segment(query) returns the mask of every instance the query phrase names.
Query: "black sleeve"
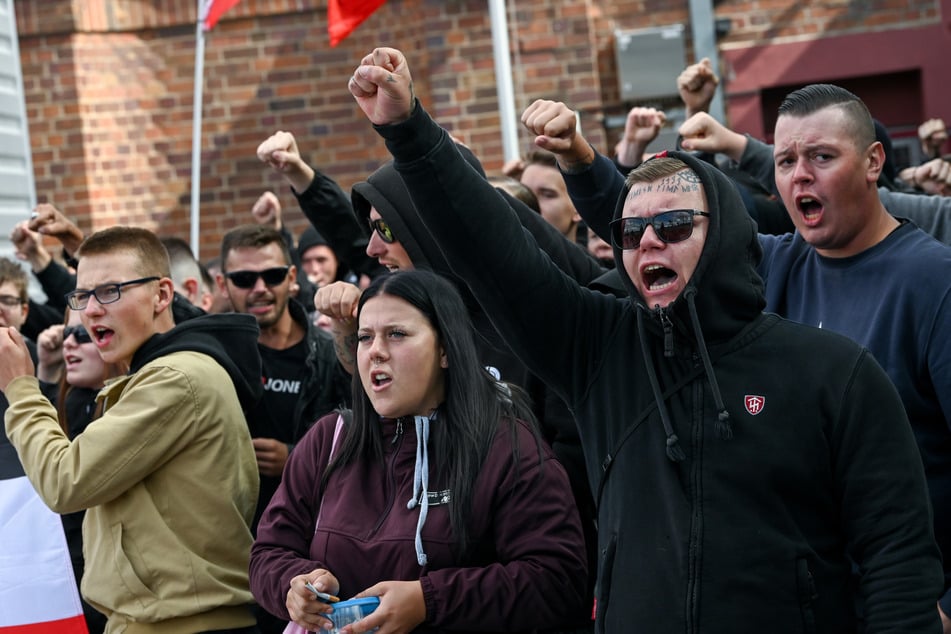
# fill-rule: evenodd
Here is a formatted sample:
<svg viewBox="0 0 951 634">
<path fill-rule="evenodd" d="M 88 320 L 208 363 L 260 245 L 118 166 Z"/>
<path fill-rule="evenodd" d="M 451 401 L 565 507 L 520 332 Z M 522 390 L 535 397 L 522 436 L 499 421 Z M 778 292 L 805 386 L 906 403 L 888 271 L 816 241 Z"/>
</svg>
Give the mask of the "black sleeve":
<svg viewBox="0 0 951 634">
<path fill-rule="evenodd" d="M 314 228 L 326 239 L 337 256 L 343 272 L 351 271 L 373 275 L 379 272 L 379 264 L 372 258 L 366 255 L 367 237 L 359 225 L 353 211 L 350 199 L 333 179 L 316 169 L 314 179 L 304 192 L 294 192 L 302 211 Z"/>
<path fill-rule="evenodd" d="M 66 307 L 65 294 L 75 289 L 76 279 L 66 268 L 53 259 L 46 268 L 34 274 L 48 298 L 47 305 L 60 312 L 60 318 L 65 311 Z"/>
</svg>

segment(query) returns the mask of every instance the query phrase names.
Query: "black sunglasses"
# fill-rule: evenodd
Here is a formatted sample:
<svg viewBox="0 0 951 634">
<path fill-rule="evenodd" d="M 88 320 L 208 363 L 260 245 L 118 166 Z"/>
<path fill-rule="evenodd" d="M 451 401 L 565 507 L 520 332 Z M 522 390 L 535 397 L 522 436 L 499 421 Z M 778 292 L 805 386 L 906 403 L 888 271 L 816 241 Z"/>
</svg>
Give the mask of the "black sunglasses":
<svg viewBox="0 0 951 634">
<path fill-rule="evenodd" d="M 648 225 L 652 227 L 657 236 L 665 243 L 674 243 L 686 240 L 693 234 L 693 216 L 710 216 L 707 212 L 689 209 L 676 209 L 660 213 L 652 217 L 628 217 L 616 219 L 610 223 L 610 233 L 614 245 L 624 250 L 637 249 Z"/>
<path fill-rule="evenodd" d="M 262 279 L 267 287 L 271 287 L 276 286 L 286 280 L 289 270 L 289 266 L 271 268 L 260 271 L 253 271 L 245 270 L 229 272 L 224 275 L 236 286 L 243 289 L 253 288 L 258 278 Z"/>
<path fill-rule="evenodd" d="M 63 329 L 63 341 L 65 342 L 70 336 L 74 337 L 77 344 L 82 344 L 91 343 L 92 339 L 86 329 L 81 325 L 77 325 L 73 326 L 68 326 Z"/>
<path fill-rule="evenodd" d="M 368 223 L 370 227 L 371 231 L 376 231 L 382 240 L 386 243 L 391 244 L 395 242 L 395 237 L 389 225 L 380 218 L 376 219 L 368 219 Z"/>
</svg>

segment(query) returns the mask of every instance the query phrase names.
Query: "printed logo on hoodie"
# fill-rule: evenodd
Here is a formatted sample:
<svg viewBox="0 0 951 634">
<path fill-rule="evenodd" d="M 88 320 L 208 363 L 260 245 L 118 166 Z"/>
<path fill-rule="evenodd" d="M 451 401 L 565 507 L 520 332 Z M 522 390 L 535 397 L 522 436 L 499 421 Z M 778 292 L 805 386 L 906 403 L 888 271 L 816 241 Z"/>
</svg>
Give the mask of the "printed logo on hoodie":
<svg viewBox="0 0 951 634">
<path fill-rule="evenodd" d="M 755 416 L 762 412 L 765 406 L 765 397 L 757 395 L 746 395 L 744 398 L 744 403 L 746 411 L 751 415 Z"/>
</svg>

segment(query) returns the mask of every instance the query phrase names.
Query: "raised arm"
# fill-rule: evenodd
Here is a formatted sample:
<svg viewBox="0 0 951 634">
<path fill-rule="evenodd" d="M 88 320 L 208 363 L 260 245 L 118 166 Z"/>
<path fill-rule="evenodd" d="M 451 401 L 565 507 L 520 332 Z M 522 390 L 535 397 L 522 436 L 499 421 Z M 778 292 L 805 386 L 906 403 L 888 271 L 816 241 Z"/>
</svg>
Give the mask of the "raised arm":
<svg viewBox="0 0 951 634">
<path fill-rule="evenodd" d="M 348 373 L 353 375 L 356 368 L 356 361 L 355 357 L 357 324 L 356 318 L 358 305 L 362 292 L 358 287 L 346 282 L 335 282 L 318 289 L 314 299 L 315 310 L 331 318 L 331 333 L 334 339 L 334 346 L 336 355 L 341 364 Z"/>
<path fill-rule="evenodd" d="M 286 182 L 290 185 L 304 215 L 319 233 L 325 237 L 337 255 L 342 266 L 363 273 L 371 273 L 379 269 L 377 264 L 366 255 L 367 238 L 363 230 L 358 224 L 353 212 L 350 199 L 333 179 L 308 164 L 302 157 L 294 135 L 287 131 L 277 131 L 260 144 L 257 150 L 257 157 L 283 176 Z"/>
<path fill-rule="evenodd" d="M 691 117 L 680 126 L 679 133 L 682 138 L 681 147 L 686 150 L 725 155 L 734 161 L 739 162 L 742 157 L 747 145 L 747 137 L 731 130 L 705 112 L 701 112 Z"/>
<path fill-rule="evenodd" d="M 714 96 L 719 80 L 708 58 L 703 58 L 698 62 L 685 68 L 677 78 L 677 85 L 679 94 L 686 107 L 686 117 L 689 118 L 700 112 L 707 112 Z"/>
<path fill-rule="evenodd" d="M 615 159 L 620 169 L 629 171 L 642 163 L 647 146 L 657 138 L 661 129 L 666 122 L 666 115 L 661 111 L 651 107 L 633 107 L 628 113 L 625 122 L 625 128 L 622 136 L 615 147 Z"/>
<path fill-rule="evenodd" d="M 363 60 L 350 81 L 350 90 L 365 113 L 384 137 L 420 217 L 444 253 L 453 272 L 465 282 L 515 354 L 537 375 L 571 401 L 584 388 L 578 384 L 589 379 L 583 367 L 598 360 L 604 351 L 588 337 L 578 337 L 576 333 L 611 326 L 611 317 L 597 318 L 588 312 L 604 310 L 615 314 L 616 305 L 611 298 L 610 308 L 600 302 L 609 299 L 586 291 L 556 268 L 523 228 L 500 193 L 466 162 L 444 129 L 439 128 L 413 98 L 412 80 L 403 55 L 394 49 L 377 49 Z"/>
<path fill-rule="evenodd" d="M 46 235 L 52 236 L 61 242 L 67 254 L 71 256 L 75 254 L 84 237 L 83 232 L 67 217 L 60 211 L 52 205 L 47 203 L 42 203 L 35 208 L 28 225 L 30 230 Z"/>
</svg>

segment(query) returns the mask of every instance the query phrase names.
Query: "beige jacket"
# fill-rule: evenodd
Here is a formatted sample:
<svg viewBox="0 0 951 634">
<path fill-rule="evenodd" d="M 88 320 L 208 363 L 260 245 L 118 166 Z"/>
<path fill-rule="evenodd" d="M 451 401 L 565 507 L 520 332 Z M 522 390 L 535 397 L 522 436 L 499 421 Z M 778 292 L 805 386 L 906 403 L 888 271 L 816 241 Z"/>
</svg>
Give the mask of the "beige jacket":
<svg viewBox="0 0 951 634">
<path fill-rule="evenodd" d="M 109 616 L 108 633 L 185 633 L 253 625 L 254 619 L 247 607 L 252 603 L 247 570 L 252 537 L 249 529 L 257 497 L 259 477 L 249 432 L 232 382 L 225 370 L 208 355 L 188 351 L 171 353 L 151 361 L 134 374 L 111 381 L 99 395 L 105 413 L 71 443 L 60 429 L 53 406 L 41 395 L 36 378 L 22 377 L 11 382 L 6 393 L 10 404 L 5 417 L 7 434 L 18 452 L 29 479 L 49 507 L 60 514 L 88 508 L 83 529 L 86 567 L 81 587 L 85 599 Z"/>
</svg>

